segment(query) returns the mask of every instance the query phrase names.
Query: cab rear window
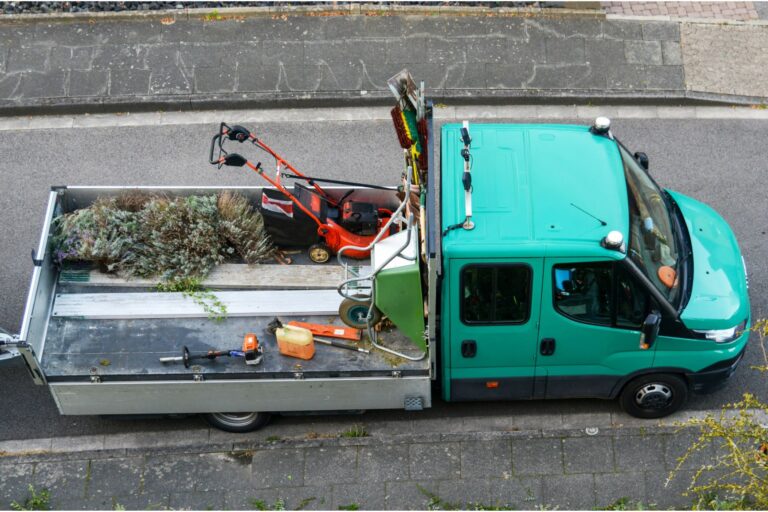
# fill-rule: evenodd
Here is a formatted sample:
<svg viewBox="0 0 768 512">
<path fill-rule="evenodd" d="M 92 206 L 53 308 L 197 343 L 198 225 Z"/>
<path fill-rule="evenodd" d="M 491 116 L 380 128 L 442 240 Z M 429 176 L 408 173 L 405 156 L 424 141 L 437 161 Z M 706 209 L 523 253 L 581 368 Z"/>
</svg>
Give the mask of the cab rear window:
<svg viewBox="0 0 768 512">
<path fill-rule="evenodd" d="M 504 265 L 476 265 L 463 267 L 461 275 L 461 320 L 467 324 L 521 324 L 527 322 L 530 314 L 532 273 L 530 266 L 519 264 L 508 264 Z"/>
</svg>

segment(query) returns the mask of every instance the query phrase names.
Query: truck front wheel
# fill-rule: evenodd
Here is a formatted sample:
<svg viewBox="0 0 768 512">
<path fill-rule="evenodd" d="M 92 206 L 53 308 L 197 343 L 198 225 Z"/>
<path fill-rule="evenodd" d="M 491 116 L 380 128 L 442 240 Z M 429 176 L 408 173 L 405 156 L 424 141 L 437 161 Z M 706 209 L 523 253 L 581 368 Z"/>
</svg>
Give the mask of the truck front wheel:
<svg viewBox="0 0 768 512">
<path fill-rule="evenodd" d="M 652 374 L 638 377 L 627 384 L 622 391 L 619 400 L 623 410 L 632 416 L 639 418 L 651 419 L 664 417 L 676 411 L 686 402 L 688 395 L 688 386 L 684 379 L 676 375 L 668 374 Z"/>
<path fill-rule="evenodd" d="M 261 412 L 253 412 L 249 413 L 211 413 L 203 415 L 207 422 L 212 426 L 224 431 L 236 433 L 243 433 L 253 431 L 261 428 L 269 422 L 270 418 L 270 414 Z"/>
</svg>

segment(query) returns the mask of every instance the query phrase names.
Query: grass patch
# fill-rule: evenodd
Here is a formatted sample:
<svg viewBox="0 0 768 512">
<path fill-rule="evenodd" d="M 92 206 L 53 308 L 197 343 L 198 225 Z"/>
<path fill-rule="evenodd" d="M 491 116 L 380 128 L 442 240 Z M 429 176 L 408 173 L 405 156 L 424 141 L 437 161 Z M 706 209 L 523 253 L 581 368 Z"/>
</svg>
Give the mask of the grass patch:
<svg viewBox="0 0 768 512">
<path fill-rule="evenodd" d="M 465 510 L 488 511 L 503 511 L 512 510 L 514 509 L 506 505 L 498 504 L 491 505 L 479 503 L 467 502 L 465 504 L 449 502 L 443 499 L 436 494 L 426 489 L 419 485 L 417 485 L 418 490 L 429 499 L 426 506 L 426 510 Z"/>
<path fill-rule="evenodd" d="M 263 500 L 255 499 L 250 500 L 254 510 L 265 511 L 281 511 L 286 510 L 284 500 L 280 499 L 275 500 L 274 504 L 269 504 Z"/>
<path fill-rule="evenodd" d="M 653 505 L 644 504 L 643 502 L 633 500 L 628 497 L 622 497 L 605 507 L 598 510 L 616 511 L 643 510 L 653 510 L 655 509 Z"/>
<path fill-rule="evenodd" d="M 346 438 L 357 438 L 368 437 L 369 434 L 365 426 L 361 424 L 355 424 L 347 430 L 341 433 L 340 436 Z"/>
</svg>

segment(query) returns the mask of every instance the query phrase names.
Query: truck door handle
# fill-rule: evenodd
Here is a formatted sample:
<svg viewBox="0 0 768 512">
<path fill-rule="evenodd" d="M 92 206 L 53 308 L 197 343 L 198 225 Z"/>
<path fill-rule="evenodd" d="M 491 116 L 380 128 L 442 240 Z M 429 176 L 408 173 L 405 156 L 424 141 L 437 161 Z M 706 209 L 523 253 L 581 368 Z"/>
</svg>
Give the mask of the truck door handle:
<svg viewBox="0 0 768 512">
<path fill-rule="evenodd" d="M 463 340 L 461 343 L 461 352 L 462 356 L 466 358 L 470 358 L 475 357 L 477 350 L 476 340 Z"/>
<path fill-rule="evenodd" d="M 555 338 L 543 338 L 540 343 L 540 354 L 546 356 L 553 355 L 555 351 Z"/>
</svg>

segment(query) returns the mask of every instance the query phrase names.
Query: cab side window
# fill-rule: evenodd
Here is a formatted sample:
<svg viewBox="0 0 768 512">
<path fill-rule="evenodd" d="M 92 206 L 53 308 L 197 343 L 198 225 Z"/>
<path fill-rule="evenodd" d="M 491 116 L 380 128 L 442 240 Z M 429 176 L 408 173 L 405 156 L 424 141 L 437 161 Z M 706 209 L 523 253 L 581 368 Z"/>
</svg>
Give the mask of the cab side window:
<svg viewBox="0 0 768 512">
<path fill-rule="evenodd" d="M 650 310 L 649 303 L 649 297 L 647 293 L 627 271 L 621 265 L 616 265 L 615 273 L 616 281 L 616 326 L 635 329 L 640 328 L 647 314 Z"/>
<path fill-rule="evenodd" d="M 527 322 L 530 314 L 532 273 L 528 265 L 514 264 L 506 265 L 475 265 L 463 267 L 461 275 L 461 318 L 464 323 L 471 324 L 521 324 Z"/>
<path fill-rule="evenodd" d="M 613 270 L 611 263 L 590 263 L 586 264 L 556 265 L 554 271 L 554 300 L 555 308 L 561 313 L 567 316 L 583 322 L 602 325 L 612 325 L 611 294 Z"/>
<path fill-rule="evenodd" d="M 578 321 L 586 323 L 632 329 L 639 329 L 650 308 L 651 300 L 646 291 L 629 273 L 622 265 L 606 262 L 555 265 L 553 272 L 554 287 L 554 306 L 559 313 Z"/>
</svg>

